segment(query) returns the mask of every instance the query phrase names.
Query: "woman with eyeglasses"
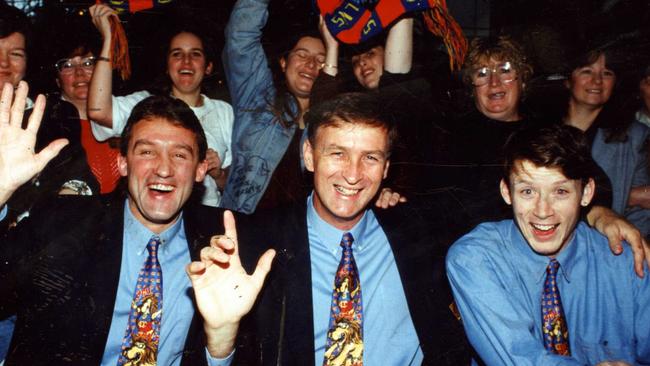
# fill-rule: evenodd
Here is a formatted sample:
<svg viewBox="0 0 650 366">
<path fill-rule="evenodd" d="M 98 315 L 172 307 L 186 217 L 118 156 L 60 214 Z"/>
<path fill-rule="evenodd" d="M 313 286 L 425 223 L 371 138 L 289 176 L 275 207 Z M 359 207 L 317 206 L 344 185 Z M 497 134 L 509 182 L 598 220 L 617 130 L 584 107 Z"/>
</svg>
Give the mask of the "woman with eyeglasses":
<svg viewBox="0 0 650 366">
<path fill-rule="evenodd" d="M 208 144 L 207 158 L 208 164 L 208 173 L 203 182 L 205 189 L 200 201 L 205 205 L 217 207 L 221 201 L 221 191 L 225 186 L 231 161 L 230 147 L 234 116 L 231 106 L 224 101 L 212 99 L 201 93 L 203 80 L 212 73 L 213 65 L 208 47 L 199 29 L 189 24 L 187 29 L 181 28 L 171 36 L 167 48 L 166 74 L 168 78 L 168 89 L 162 91 L 184 101 L 196 114 L 205 132 Z M 151 95 L 150 91 L 140 91 L 129 95 L 116 97 L 112 95 L 112 71 L 110 57 L 111 34 L 109 18 L 117 16 L 111 8 L 105 5 L 95 5 L 90 7 L 89 13 L 103 40 L 101 52 L 96 59 L 97 63 L 91 80 L 88 101 L 89 115 L 93 122 L 93 134 L 101 140 L 120 135 L 133 107 L 142 100 Z"/>
<path fill-rule="evenodd" d="M 521 102 L 527 82 L 532 74 L 532 67 L 527 61 L 522 47 L 511 38 L 506 36 L 488 38 L 477 38 L 471 42 L 462 72 L 463 82 L 468 88 L 473 102 L 469 112 L 452 121 L 448 121 L 447 130 L 448 134 L 441 139 L 444 146 L 437 159 L 436 186 L 452 188 L 459 195 L 469 228 L 483 221 L 507 218 L 511 211 L 502 201 L 498 188 L 498 183 L 502 175 L 501 162 L 503 157 L 501 150 L 510 134 L 532 120 L 521 111 Z"/>
<path fill-rule="evenodd" d="M 111 139 L 101 142 L 95 139 L 92 133 L 91 127 L 87 114 L 87 104 L 89 85 L 96 62 L 95 53 L 87 43 L 82 43 L 76 46 L 71 47 L 70 51 L 65 53 L 66 56 L 55 63 L 56 75 L 56 83 L 59 88 L 59 94 L 50 96 L 48 102 L 51 106 L 52 113 L 61 115 L 63 110 L 72 115 L 65 118 L 47 118 L 64 125 L 42 129 L 42 134 L 52 134 L 52 128 L 75 131 L 74 135 L 68 137 L 73 144 L 80 144 L 85 152 L 88 165 L 99 186 L 99 191 L 88 190 L 78 184 L 69 183 L 62 193 L 82 193 L 105 194 L 113 191 L 117 185 L 120 177 L 117 165 L 117 157 L 119 153 L 117 139 Z M 75 119 L 75 114 L 70 112 L 68 108 L 61 105 L 61 101 L 68 102 L 76 108 L 76 115 L 79 120 L 79 126 L 70 126 L 70 120 Z"/>
<path fill-rule="evenodd" d="M 645 208 L 647 200 L 642 198 L 650 182 L 646 160 L 646 145 L 650 131 L 647 126 L 635 120 L 634 111 L 630 102 L 634 99 L 616 92 L 618 82 L 617 75 L 623 68 L 615 54 L 605 49 L 597 49 L 584 53 L 575 59 L 569 76 L 565 83 L 569 93 L 567 106 L 563 121 L 584 131 L 592 143 L 592 155 L 611 181 L 612 197 L 612 209 L 636 225 L 644 236 L 650 235 L 650 210 Z M 641 187 L 634 196 L 631 195 L 633 187 Z"/>
<path fill-rule="evenodd" d="M 475 109 L 448 126 L 448 134 L 444 139 L 446 152 L 439 157 L 438 183 L 450 189 L 461 208 L 453 222 L 466 222 L 466 230 L 482 222 L 510 218 L 512 210 L 506 206 L 501 197 L 499 182 L 503 176 L 503 147 L 511 134 L 522 127 L 540 123 L 552 123 L 551 119 L 536 119 L 522 110 L 521 103 L 526 84 L 532 75 L 532 67 L 527 61 L 522 47 L 508 36 L 472 40 L 463 71 L 463 80 L 470 89 Z M 609 238 L 611 248 L 618 248 L 623 237 L 635 246 L 641 246 L 639 231 L 632 225 L 610 209 L 612 196 L 607 194 L 611 186 L 604 172 L 600 172 L 601 177 L 597 177 L 597 194 L 586 215 L 587 222 Z"/>
</svg>

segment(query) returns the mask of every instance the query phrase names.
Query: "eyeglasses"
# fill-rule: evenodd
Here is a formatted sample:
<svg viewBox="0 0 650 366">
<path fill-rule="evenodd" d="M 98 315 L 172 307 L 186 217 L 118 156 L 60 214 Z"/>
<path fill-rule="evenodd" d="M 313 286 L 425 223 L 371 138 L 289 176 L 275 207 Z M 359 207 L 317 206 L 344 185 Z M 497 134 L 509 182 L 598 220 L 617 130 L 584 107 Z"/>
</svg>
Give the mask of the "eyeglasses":
<svg viewBox="0 0 650 366">
<path fill-rule="evenodd" d="M 291 54 L 295 55 L 297 59 L 303 62 L 308 62 L 313 61 L 318 68 L 323 68 L 325 61 L 325 56 L 318 54 L 315 55 L 306 50 L 302 49 L 297 49 L 299 50 L 291 51 Z"/>
<path fill-rule="evenodd" d="M 498 65 L 494 68 L 482 67 L 475 69 L 471 75 L 472 84 L 476 87 L 487 85 L 490 81 L 490 79 L 493 74 L 498 77 L 501 83 L 509 83 L 517 79 L 518 76 L 516 71 L 510 62 L 505 62 Z"/>
<path fill-rule="evenodd" d="M 59 73 L 64 74 L 69 74 L 73 72 L 77 67 L 81 67 L 85 72 L 90 73 L 93 71 L 96 60 L 97 59 L 93 56 L 83 58 L 78 62 L 74 62 L 73 59 L 61 59 L 55 63 L 55 67 Z"/>
</svg>

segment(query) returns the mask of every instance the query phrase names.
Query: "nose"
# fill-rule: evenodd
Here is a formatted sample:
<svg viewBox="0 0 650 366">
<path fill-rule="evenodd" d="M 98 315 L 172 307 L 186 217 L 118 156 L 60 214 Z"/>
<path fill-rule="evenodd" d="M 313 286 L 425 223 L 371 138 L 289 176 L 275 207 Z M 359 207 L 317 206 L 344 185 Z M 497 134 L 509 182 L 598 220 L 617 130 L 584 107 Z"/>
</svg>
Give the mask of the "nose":
<svg viewBox="0 0 650 366">
<path fill-rule="evenodd" d="M 171 158 L 165 155 L 161 155 L 158 159 L 155 171 L 155 174 L 160 177 L 164 178 L 169 177 L 173 175 L 173 170 Z"/>
<path fill-rule="evenodd" d="M 353 185 L 359 182 L 362 178 L 363 173 L 363 169 L 361 165 L 361 159 L 351 159 L 347 162 L 343 172 L 343 177 L 347 183 Z"/>
<path fill-rule="evenodd" d="M 502 83 L 499 77 L 496 73 L 492 72 L 489 72 L 489 84 L 492 86 L 496 86 Z"/>
<path fill-rule="evenodd" d="M 85 71 L 82 65 L 79 64 L 74 66 L 74 71 L 75 75 L 82 75 L 86 72 Z"/>
<path fill-rule="evenodd" d="M 543 219 L 547 218 L 553 215 L 553 210 L 551 205 L 550 198 L 542 195 L 541 194 L 535 205 L 534 214 L 537 218 Z"/>
<path fill-rule="evenodd" d="M 602 84 L 603 80 L 603 78 L 602 73 L 595 73 L 595 75 L 593 81 L 597 84 Z"/>
<path fill-rule="evenodd" d="M 309 56 L 306 61 L 306 66 L 310 68 L 316 68 L 318 67 L 318 63 L 316 57 L 314 56 Z"/>
</svg>

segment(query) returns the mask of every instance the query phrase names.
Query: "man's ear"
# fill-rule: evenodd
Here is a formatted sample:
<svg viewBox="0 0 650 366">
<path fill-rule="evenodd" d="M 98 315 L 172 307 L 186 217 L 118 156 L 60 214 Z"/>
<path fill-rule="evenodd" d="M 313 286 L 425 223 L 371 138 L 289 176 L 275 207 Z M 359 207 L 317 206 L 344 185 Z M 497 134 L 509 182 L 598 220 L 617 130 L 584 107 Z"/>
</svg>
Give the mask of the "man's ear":
<svg viewBox="0 0 650 366">
<path fill-rule="evenodd" d="M 285 57 L 281 57 L 279 60 L 279 62 L 281 69 L 283 73 L 287 71 L 286 70 L 287 62 Z"/>
<path fill-rule="evenodd" d="M 207 75 L 211 75 L 213 68 L 213 63 L 211 62 L 210 61 L 206 67 L 205 74 Z"/>
<path fill-rule="evenodd" d="M 594 181 L 591 177 L 588 182 L 583 188 L 582 196 L 581 201 L 581 205 L 584 207 L 588 206 L 593 198 L 595 194 L 595 183 Z"/>
<path fill-rule="evenodd" d="M 503 199 L 508 205 L 512 205 L 512 202 L 510 194 L 510 190 L 507 183 L 506 183 L 504 179 L 500 179 L 500 192 Z"/>
<path fill-rule="evenodd" d="M 117 163 L 119 172 L 122 177 L 126 177 L 128 174 L 128 166 L 126 157 L 121 154 L 120 153 L 117 157 Z"/>
<path fill-rule="evenodd" d="M 303 156 L 305 167 L 308 171 L 313 172 L 314 172 L 313 148 L 309 140 L 310 139 L 305 139 L 304 143 L 303 144 Z"/>
<path fill-rule="evenodd" d="M 204 180 L 206 173 L 208 169 L 208 163 L 206 159 L 202 160 L 204 161 L 199 162 L 199 163 L 196 169 L 195 176 L 195 181 L 197 182 L 201 182 Z"/>
<path fill-rule="evenodd" d="M 387 176 L 389 169 L 390 164 L 390 160 L 386 160 L 383 176 L 382 180 L 387 178 Z"/>
</svg>

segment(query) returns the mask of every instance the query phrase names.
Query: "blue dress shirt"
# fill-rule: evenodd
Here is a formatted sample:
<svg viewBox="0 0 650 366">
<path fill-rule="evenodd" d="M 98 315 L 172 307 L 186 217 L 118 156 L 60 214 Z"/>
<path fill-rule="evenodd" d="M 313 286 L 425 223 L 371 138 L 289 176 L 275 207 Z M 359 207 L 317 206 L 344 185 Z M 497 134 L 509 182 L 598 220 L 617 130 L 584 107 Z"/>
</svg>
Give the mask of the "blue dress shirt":
<svg viewBox="0 0 650 366">
<path fill-rule="evenodd" d="M 650 276 L 639 279 L 634 272 L 631 250 L 626 250 L 619 256 L 612 255 L 605 237 L 580 221 L 569 243 L 556 257 L 560 264 L 558 283 L 569 331 L 571 358 L 552 354 L 543 348 L 541 322 L 541 300 L 545 271 L 550 259 L 534 252 L 529 246 L 512 220 L 505 221 L 482 224 L 453 244 L 447 256 L 447 271 L 469 340 L 487 365 L 594 365 L 603 361 L 622 360 L 634 365 L 650 363 Z"/>
<path fill-rule="evenodd" d="M 361 220 L 349 231 L 354 239 L 352 250 L 360 275 L 363 309 L 364 365 L 420 365 L 423 359 L 423 355 L 411 317 L 399 274 L 391 248 L 387 238 L 371 210 L 367 210 Z M 313 207 L 312 196 L 307 201 L 307 225 L 308 229 L 311 261 L 315 359 L 315 365 L 322 365 L 325 350 L 327 329 L 329 324 L 331 299 L 335 275 L 342 255 L 341 238 L 345 232 L 337 229 L 327 223 L 320 218 Z"/>
<path fill-rule="evenodd" d="M 183 223 L 182 215 L 171 227 L 158 235 L 162 241 L 158 253 L 158 257 L 163 273 L 163 310 L 161 322 L 161 330 L 157 361 L 159 365 L 179 365 L 181 360 L 187 335 L 194 313 L 192 297 L 190 292 L 191 284 L 185 272 L 185 267 L 191 260 Z M 122 256 L 119 282 L 111 325 L 101 365 L 116 365 L 127 326 L 128 317 L 138 275 L 148 255 L 146 247 L 148 240 L 155 234 L 142 225 L 132 214 L 127 200 L 124 207 L 124 227 Z"/>
</svg>

